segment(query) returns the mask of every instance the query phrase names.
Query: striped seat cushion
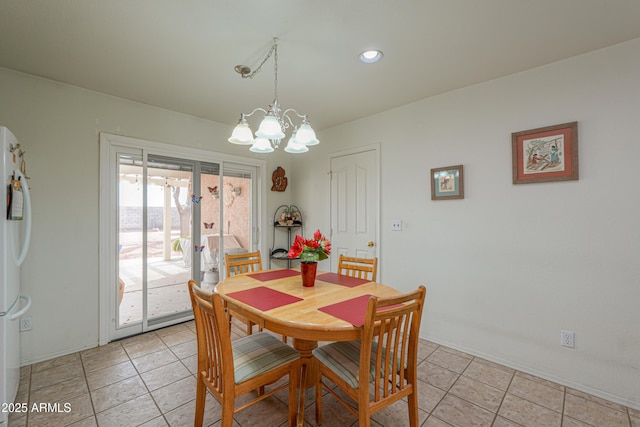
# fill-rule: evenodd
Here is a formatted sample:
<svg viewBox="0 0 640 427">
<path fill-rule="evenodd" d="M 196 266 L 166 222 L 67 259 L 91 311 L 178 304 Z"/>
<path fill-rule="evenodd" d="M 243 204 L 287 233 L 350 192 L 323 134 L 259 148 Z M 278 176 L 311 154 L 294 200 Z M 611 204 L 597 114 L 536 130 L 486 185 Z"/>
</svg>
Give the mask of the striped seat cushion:
<svg viewBox="0 0 640 427">
<path fill-rule="evenodd" d="M 300 354 L 291 347 L 269 334 L 264 332 L 260 332 L 237 339 L 232 342 L 232 349 L 234 361 L 234 371 L 235 383 L 238 384 L 266 372 L 300 358 Z"/>
<path fill-rule="evenodd" d="M 361 343 L 359 340 L 351 341 L 335 342 L 318 348 L 313 351 L 313 355 L 322 363 L 338 375 L 354 388 L 358 388 L 359 378 L 359 363 Z M 376 358 L 377 344 L 374 340 L 372 344 L 372 348 L 370 368 L 370 376 L 374 377 Z"/>
</svg>

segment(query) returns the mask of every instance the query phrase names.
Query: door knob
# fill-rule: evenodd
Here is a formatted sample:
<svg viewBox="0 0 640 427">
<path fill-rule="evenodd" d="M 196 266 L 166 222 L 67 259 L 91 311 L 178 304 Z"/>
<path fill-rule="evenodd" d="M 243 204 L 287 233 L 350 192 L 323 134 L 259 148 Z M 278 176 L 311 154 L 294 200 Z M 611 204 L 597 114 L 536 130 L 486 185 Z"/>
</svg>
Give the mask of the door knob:
<svg viewBox="0 0 640 427">
<path fill-rule="evenodd" d="M 373 241 L 369 241 L 368 243 L 368 247 L 374 247 L 375 243 Z"/>
</svg>

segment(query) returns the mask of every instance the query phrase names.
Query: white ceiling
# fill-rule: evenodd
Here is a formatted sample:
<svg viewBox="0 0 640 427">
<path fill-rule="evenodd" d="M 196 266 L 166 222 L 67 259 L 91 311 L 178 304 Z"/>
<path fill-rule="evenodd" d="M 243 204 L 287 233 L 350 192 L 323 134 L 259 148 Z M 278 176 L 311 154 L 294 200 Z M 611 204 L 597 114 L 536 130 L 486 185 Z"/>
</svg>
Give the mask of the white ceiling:
<svg viewBox="0 0 640 427">
<path fill-rule="evenodd" d="M 240 112 L 248 112 L 259 106 L 266 108 L 273 98 L 273 60 L 269 61 L 254 79 L 242 79 L 233 69 L 238 63 L 255 67 L 267 52 L 273 37 L 279 37 L 279 99 L 283 107 L 307 113 L 316 131 L 451 90 L 486 81 L 640 37 L 640 0 L 233 0 L 0 0 L 0 66 L 120 97 L 232 125 L 238 120 Z M 383 61 L 367 66 L 356 60 L 359 52 L 374 47 L 384 51 Z"/>
</svg>

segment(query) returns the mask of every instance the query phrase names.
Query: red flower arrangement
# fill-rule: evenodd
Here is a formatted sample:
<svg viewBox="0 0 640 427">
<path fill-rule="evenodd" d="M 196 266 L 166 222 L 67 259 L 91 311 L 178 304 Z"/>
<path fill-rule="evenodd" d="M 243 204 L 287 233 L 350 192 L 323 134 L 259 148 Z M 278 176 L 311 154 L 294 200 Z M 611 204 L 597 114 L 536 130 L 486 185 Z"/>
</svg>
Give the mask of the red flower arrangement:
<svg viewBox="0 0 640 427">
<path fill-rule="evenodd" d="M 315 262 L 327 259 L 331 251 L 331 243 L 326 237 L 321 234 L 320 230 L 316 230 L 312 239 L 305 239 L 300 235 L 296 235 L 293 243 L 288 253 L 288 258 L 300 258 L 301 262 Z"/>
</svg>

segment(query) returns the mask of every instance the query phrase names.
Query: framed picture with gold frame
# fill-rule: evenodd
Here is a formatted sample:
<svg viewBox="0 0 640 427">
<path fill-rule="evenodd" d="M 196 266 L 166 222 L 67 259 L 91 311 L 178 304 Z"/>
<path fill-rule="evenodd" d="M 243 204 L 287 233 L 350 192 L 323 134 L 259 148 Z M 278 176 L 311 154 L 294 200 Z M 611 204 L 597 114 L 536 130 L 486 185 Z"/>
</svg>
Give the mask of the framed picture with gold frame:
<svg viewBox="0 0 640 427">
<path fill-rule="evenodd" d="M 431 200 L 439 200 L 462 199 L 464 198 L 464 188 L 463 165 L 451 166 L 431 169 L 430 177 L 431 185 Z"/>
<path fill-rule="evenodd" d="M 513 184 L 520 184 L 557 181 L 579 180 L 578 165 L 578 135 L 577 122 L 571 122 L 562 124 L 512 133 L 512 160 Z"/>
</svg>

